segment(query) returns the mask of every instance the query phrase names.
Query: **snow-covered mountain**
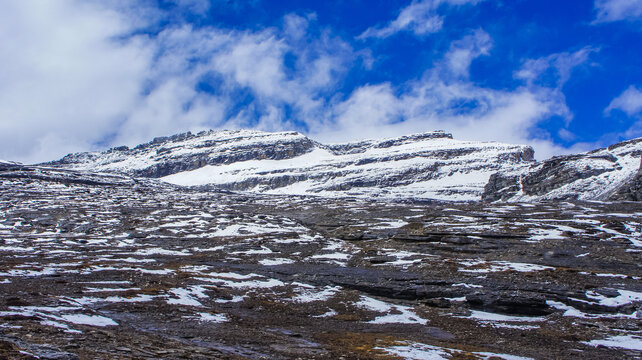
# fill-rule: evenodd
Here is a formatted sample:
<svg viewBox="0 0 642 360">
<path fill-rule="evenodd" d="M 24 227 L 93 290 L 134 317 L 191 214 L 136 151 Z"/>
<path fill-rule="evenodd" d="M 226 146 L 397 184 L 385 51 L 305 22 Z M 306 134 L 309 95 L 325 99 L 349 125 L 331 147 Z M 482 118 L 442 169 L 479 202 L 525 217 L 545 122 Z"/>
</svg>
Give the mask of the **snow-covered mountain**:
<svg viewBox="0 0 642 360">
<path fill-rule="evenodd" d="M 0 165 L 18 165 L 21 163 L 10 161 L 8 161 L 0 159 Z"/>
<path fill-rule="evenodd" d="M 523 201 L 558 200 L 572 199 L 587 200 L 627 200 L 642 201 L 642 171 L 641 167 L 642 145 L 642 138 L 618 143 L 605 148 L 595 150 L 585 153 L 554 157 L 542 162 L 519 166 L 513 169 L 501 171 L 491 177 L 483 196 L 484 200 Z"/>
<path fill-rule="evenodd" d="M 205 186 L 218 189 L 273 194 L 431 199 L 457 201 L 529 201 L 567 199 L 594 200 L 642 200 L 642 175 L 639 171 L 642 152 L 642 138 L 619 143 L 606 148 L 579 154 L 554 157 L 542 162 L 534 162 L 532 147 L 491 142 L 461 141 L 442 131 L 437 131 L 386 139 L 327 145 L 316 142 L 297 132 L 280 132 L 274 133 L 246 130 L 231 131 L 207 131 L 196 134 L 188 133 L 159 138 L 134 148 L 120 147 L 101 152 L 71 154 L 60 160 L 47 164 L 76 170 L 124 173 L 137 177 L 159 178 L 168 183 L 184 186 Z"/>
<path fill-rule="evenodd" d="M 323 145 L 295 132 L 270 133 L 246 130 L 234 131 L 212 131 L 195 134 L 188 133 L 156 139 L 132 149 L 122 147 L 103 152 L 73 154 L 51 164 L 60 165 L 77 170 L 121 172 L 137 176 L 160 178 L 169 183 L 186 186 L 207 185 L 222 189 L 263 193 L 334 196 L 352 196 L 454 200 L 479 200 L 491 174 L 533 162 L 533 149 L 527 146 L 496 143 L 454 140 L 450 134 L 438 131 L 393 138 L 332 145 Z"/>
</svg>

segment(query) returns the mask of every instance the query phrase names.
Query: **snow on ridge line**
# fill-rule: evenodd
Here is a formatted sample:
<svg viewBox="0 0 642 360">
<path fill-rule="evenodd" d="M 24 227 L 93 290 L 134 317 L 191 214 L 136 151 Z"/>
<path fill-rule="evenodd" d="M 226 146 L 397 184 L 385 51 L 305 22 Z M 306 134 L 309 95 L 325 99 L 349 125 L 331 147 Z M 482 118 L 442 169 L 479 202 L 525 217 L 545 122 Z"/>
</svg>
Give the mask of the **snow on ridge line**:
<svg viewBox="0 0 642 360">
<path fill-rule="evenodd" d="M 155 138 L 151 141 L 132 148 L 125 146 L 117 147 L 101 152 L 87 152 L 70 154 L 56 161 L 45 164 L 50 165 L 60 165 L 77 170 L 94 170 L 112 172 L 129 172 L 146 169 L 162 163 L 169 159 L 178 160 L 182 157 L 199 156 L 208 156 L 212 157 L 218 154 L 225 154 L 246 147 L 276 144 L 280 142 L 312 141 L 303 135 L 295 131 L 273 132 L 266 132 L 254 130 L 210 130 L 194 134 L 190 132 L 169 136 Z"/>
<path fill-rule="evenodd" d="M 275 142 L 285 139 L 298 139 L 311 141 L 320 147 L 359 146 L 376 146 L 391 142 L 397 142 L 401 145 L 411 142 L 419 142 L 426 140 L 447 139 L 456 144 L 466 144 L 484 147 L 491 147 L 495 146 L 526 149 L 531 147 L 524 145 L 514 145 L 495 142 L 486 142 L 454 140 L 452 135 L 441 130 L 379 139 L 371 139 L 353 142 L 329 144 L 323 144 L 295 131 L 271 132 L 266 132 L 255 130 L 216 130 L 204 131 L 194 134 L 190 132 L 169 136 L 155 138 L 151 141 L 132 148 L 125 146 L 117 147 L 101 152 L 89 152 L 70 154 L 63 158 L 73 161 L 73 157 L 80 157 L 80 160 L 89 160 L 93 163 L 100 160 L 95 157 L 110 158 L 118 157 L 114 154 L 121 152 L 142 152 L 146 149 L 160 147 L 158 150 L 172 150 L 183 149 L 206 143 L 207 147 L 221 147 L 226 148 L 232 146 L 258 144 L 266 142 Z M 163 148 L 164 145 L 174 145 L 181 145 Z M 210 141 L 216 141 L 216 143 L 207 143 Z M 134 154 L 126 154 L 130 156 Z"/>
<path fill-rule="evenodd" d="M 479 200 L 490 175 L 502 169 L 532 160 L 532 150 L 529 146 L 453 139 L 451 134 L 441 131 L 435 131 L 381 139 L 330 145 L 325 145 L 296 132 L 265 132 L 253 130 L 210 130 L 196 134 L 188 133 L 158 138 L 131 149 L 127 147 L 114 148 L 104 152 L 72 154 L 52 164 L 79 170 L 122 172 L 137 176 L 158 178 L 169 183 L 185 186 L 213 185 L 227 190 L 304 195 L 337 196 L 366 196 L 402 198 L 412 197 L 464 201 Z"/>
<path fill-rule="evenodd" d="M 357 153 L 317 147 L 308 152 L 295 157 L 278 160 L 270 159 L 255 159 L 206 166 L 165 176 L 160 179 L 176 185 L 191 186 L 211 184 L 245 191 L 305 195 L 337 196 L 341 194 L 354 196 L 345 192 L 354 184 L 361 195 L 368 196 L 438 198 L 444 199 L 453 198 L 459 201 L 471 201 L 478 200 L 490 176 L 504 166 L 527 161 L 528 146 L 455 140 L 446 136 L 431 137 L 431 132 L 424 137 L 411 141 L 403 141 L 385 146 L 369 145 Z"/>
<path fill-rule="evenodd" d="M 368 146 L 384 144 L 393 141 L 410 141 L 427 140 L 444 138 L 449 139 L 453 139 L 452 133 L 447 133 L 442 130 L 435 130 L 433 131 L 429 131 L 405 135 L 381 138 L 369 138 L 345 142 L 331 143 L 324 143 L 324 145 L 329 146 Z"/>
<path fill-rule="evenodd" d="M 540 172 L 544 172 L 547 167 L 552 166 L 569 173 L 595 173 L 588 176 L 580 176 L 572 181 L 562 182 L 556 187 L 543 194 L 534 194 L 528 195 L 519 191 L 505 201 L 528 201 L 553 200 L 573 194 L 580 200 L 599 200 L 606 199 L 618 189 L 630 181 L 642 170 L 640 153 L 642 153 L 642 138 L 615 144 L 609 147 L 594 150 L 577 154 L 554 157 L 536 164 L 529 169 L 521 172 L 522 176 L 532 176 Z"/>
</svg>

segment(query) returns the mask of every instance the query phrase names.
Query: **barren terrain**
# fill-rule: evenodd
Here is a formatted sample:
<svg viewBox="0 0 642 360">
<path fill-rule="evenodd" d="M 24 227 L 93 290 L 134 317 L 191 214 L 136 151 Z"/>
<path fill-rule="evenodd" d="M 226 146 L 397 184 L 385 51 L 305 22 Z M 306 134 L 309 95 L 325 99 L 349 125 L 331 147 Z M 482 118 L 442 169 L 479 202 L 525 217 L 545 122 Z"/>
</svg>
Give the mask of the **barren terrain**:
<svg viewBox="0 0 642 360">
<path fill-rule="evenodd" d="M 394 359 L 398 358 L 509 359 L 591 359 L 640 358 L 642 337 L 642 288 L 640 262 L 642 247 L 642 203 L 564 202 L 525 204 L 489 204 L 367 201 L 362 199 L 277 196 L 193 190 L 120 176 L 88 175 L 71 171 L 19 167 L 0 174 L 0 358 L 21 359 L 210 359 Z"/>
</svg>

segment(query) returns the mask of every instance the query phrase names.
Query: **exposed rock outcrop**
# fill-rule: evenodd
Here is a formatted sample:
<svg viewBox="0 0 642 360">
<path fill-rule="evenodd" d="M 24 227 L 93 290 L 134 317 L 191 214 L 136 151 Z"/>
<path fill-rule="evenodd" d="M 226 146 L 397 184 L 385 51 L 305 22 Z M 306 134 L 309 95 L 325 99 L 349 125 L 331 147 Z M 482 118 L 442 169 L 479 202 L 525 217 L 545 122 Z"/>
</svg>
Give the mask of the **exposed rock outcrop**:
<svg viewBox="0 0 642 360">
<path fill-rule="evenodd" d="M 533 162 L 533 149 L 527 146 L 454 140 L 450 134 L 438 131 L 380 140 L 371 140 L 345 144 L 323 145 L 295 132 L 270 133 L 255 131 L 241 130 L 237 131 L 212 131 L 195 134 L 188 133 L 157 139 L 131 149 L 125 147 L 115 148 L 105 152 L 72 154 L 49 164 L 79 170 L 120 172 L 136 176 L 160 178 L 174 184 L 188 186 L 207 185 L 211 188 L 281 194 L 306 194 L 330 196 L 350 196 L 455 200 L 479 200 L 490 174 Z"/>
<path fill-rule="evenodd" d="M 633 178 L 617 189 L 608 199 L 612 201 L 622 200 L 627 201 L 642 201 L 642 158 L 640 168 Z"/>
<path fill-rule="evenodd" d="M 316 146 L 315 142 L 295 132 L 275 133 L 267 133 L 252 131 L 208 131 L 195 134 L 189 132 L 172 136 L 154 138 L 151 142 L 139 145 L 132 149 L 125 146 L 117 147 L 104 152 L 70 154 L 59 160 L 48 163 L 45 165 L 60 165 L 76 169 L 126 173 L 138 177 L 158 178 L 181 172 L 197 169 L 207 165 L 218 165 L 253 160 L 280 160 L 293 158 L 309 152 Z"/>
<path fill-rule="evenodd" d="M 456 140 L 448 133 L 437 131 L 386 139 L 324 145 L 296 132 L 271 133 L 247 130 L 231 131 L 205 131 L 197 134 L 187 133 L 158 138 L 134 148 L 120 147 L 101 152 L 72 154 L 45 165 L 77 170 L 122 173 L 134 177 L 157 178 L 169 183 L 182 186 L 199 186 L 200 188 L 273 194 L 333 196 L 351 196 L 372 198 L 467 201 L 612 200 L 641 201 L 642 177 L 639 172 L 642 153 L 642 138 L 621 142 L 605 148 L 578 154 L 558 156 L 539 162 L 533 160 L 533 150 L 530 146 Z"/>
<path fill-rule="evenodd" d="M 524 201 L 547 200 L 567 200 L 571 199 L 588 200 L 624 200 L 639 201 L 642 197 L 642 177 L 640 173 L 640 158 L 642 154 L 642 139 L 636 139 L 612 145 L 606 148 L 596 150 L 585 153 L 553 157 L 542 162 L 503 171 L 493 174 L 485 188 L 482 199 L 488 201 Z"/>
</svg>

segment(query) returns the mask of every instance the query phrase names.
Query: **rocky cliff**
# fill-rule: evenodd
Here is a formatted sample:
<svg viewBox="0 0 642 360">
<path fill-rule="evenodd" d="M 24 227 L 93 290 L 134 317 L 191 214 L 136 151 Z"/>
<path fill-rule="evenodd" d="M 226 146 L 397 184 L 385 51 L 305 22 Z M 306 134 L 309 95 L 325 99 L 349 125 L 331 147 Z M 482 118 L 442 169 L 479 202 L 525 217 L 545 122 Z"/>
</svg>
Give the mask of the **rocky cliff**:
<svg viewBox="0 0 642 360">
<path fill-rule="evenodd" d="M 212 131 L 193 134 L 189 133 L 155 139 L 151 142 L 130 149 L 126 147 L 115 148 L 105 152 L 72 154 L 50 164 L 74 169 L 126 173 L 134 176 L 159 178 L 170 183 L 187 186 L 205 185 L 220 189 L 266 193 L 335 196 L 353 196 L 455 200 L 479 200 L 489 177 L 494 173 L 531 163 L 533 159 L 533 149 L 527 146 L 454 140 L 450 134 L 438 131 L 380 140 L 372 140 L 343 144 L 323 145 L 295 132 L 268 133 L 256 131 L 241 130 L 237 131 Z"/>
<path fill-rule="evenodd" d="M 518 201 L 563 200 L 575 199 L 580 200 L 621 200 L 638 201 L 642 200 L 642 176 L 640 172 L 640 159 L 642 155 L 642 138 L 616 143 L 609 147 L 579 154 L 554 157 L 539 163 L 534 163 L 499 172 L 490 177 L 482 198 L 488 201 Z"/>
<path fill-rule="evenodd" d="M 532 147 L 491 142 L 461 141 L 442 131 L 437 131 L 386 139 L 325 145 L 296 132 L 271 133 L 247 130 L 232 131 L 207 131 L 196 134 L 188 133 L 159 138 L 134 148 L 120 147 L 103 152 L 71 154 L 47 165 L 78 171 L 92 171 L 121 173 L 136 177 L 155 178 L 176 185 L 270 194 L 313 195 L 330 197 L 345 196 L 462 201 L 490 201 L 593 200 L 642 200 L 642 175 L 639 171 L 642 152 L 642 138 L 621 142 L 605 148 L 578 154 L 559 156 L 540 162 L 534 161 Z"/>
<path fill-rule="evenodd" d="M 212 131 L 193 134 L 189 132 L 166 137 L 158 137 L 147 143 L 139 145 L 131 149 L 126 146 L 113 148 L 105 152 L 91 152 L 72 154 L 66 156 L 60 160 L 49 163 L 46 165 L 58 165 L 79 170 L 89 170 L 126 173 L 138 177 L 158 178 L 173 174 L 200 168 L 207 165 L 219 165 L 252 160 L 262 160 L 267 159 L 276 160 L 289 159 L 310 152 L 316 145 L 313 141 L 296 132 L 269 133 L 255 131 L 241 130 L 239 131 Z"/>
</svg>

